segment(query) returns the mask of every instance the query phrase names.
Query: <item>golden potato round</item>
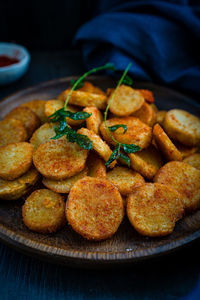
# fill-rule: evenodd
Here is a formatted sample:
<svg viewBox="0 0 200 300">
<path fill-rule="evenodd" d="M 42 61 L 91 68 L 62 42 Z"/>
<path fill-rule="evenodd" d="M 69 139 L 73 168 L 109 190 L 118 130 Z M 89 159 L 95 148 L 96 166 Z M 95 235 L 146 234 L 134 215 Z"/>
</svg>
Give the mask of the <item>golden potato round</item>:
<svg viewBox="0 0 200 300">
<path fill-rule="evenodd" d="M 51 138 L 55 136 L 56 135 L 54 129 L 55 124 L 51 123 L 45 123 L 34 132 L 30 140 L 31 145 L 32 144 L 34 151 L 36 151 L 38 147 L 46 142 L 51 141 Z"/>
<path fill-rule="evenodd" d="M 168 111 L 164 119 L 163 124 L 164 128 L 169 136 L 174 139 L 187 146 L 196 146 L 200 144 L 200 119 L 197 117 L 191 114 L 186 111 L 178 109 L 173 109 L 169 111 Z"/>
<path fill-rule="evenodd" d="M 103 117 L 100 111 L 95 107 L 87 107 L 83 109 L 83 111 L 93 115 L 86 119 L 86 125 L 88 129 L 94 131 L 95 134 L 99 135 L 99 128 L 103 120 Z"/>
<path fill-rule="evenodd" d="M 170 234 L 173 230 L 176 222 L 181 218 L 184 212 L 183 203 L 179 194 L 173 189 L 169 187 L 162 184 L 154 183 L 147 183 L 139 187 L 134 190 L 133 193 L 129 194 L 127 201 L 127 213 L 129 220 L 132 225 L 139 233 L 143 235 L 152 237 L 163 236 Z"/>
<path fill-rule="evenodd" d="M 16 200 L 20 198 L 26 194 L 34 185 L 38 180 L 39 178 L 39 172 L 34 168 L 30 168 L 25 174 L 20 177 L 16 179 L 11 181 L 0 179 L 0 199 L 9 200 Z"/>
<path fill-rule="evenodd" d="M 22 208 L 22 215 L 24 223 L 30 230 L 41 233 L 51 233 L 56 231 L 64 226 L 66 222 L 65 213 L 65 205 L 64 200 L 62 196 L 47 189 L 41 189 L 33 192 L 26 200 Z"/>
<path fill-rule="evenodd" d="M 111 103 L 109 109 L 115 115 L 123 117 L 123 116 L 127 116 L 134 113 L 136 111 L 140 109 L 144 103 L 144 98 L 141 93 L 136 90 L 135 90 L 129 86 L 123 85 L 121 85 L 117 90 Z M 110 95 L 107 101 L 108 104 L 110 100 L 111 99 L 114 92 L 113 90 Z"/>
<path fill-rule="evenodd" d="M 136 111 L 133 115 L 133 116 L 138 118 L 144 123 L 150 126 L 153 126 L 156 122 L 156 113 L 155 111 L 150 105 L 145 102 L 140 109 Z"/>
<path fill-rule="evenodd" d="M 196 153 L 196 154 L 191 155 L 185 158 L 183 161 L 184 162 L 189 164 L 193 167 L 199 170 L 200 170 L 200 153 Z"/>
<path fill-rule="evenodd" d="M 40 145 L 33 155 L 33 161 L 36 168 L 44 177 L 54 180 L 61 180 L 76 175 L 84 169 L 88 153 L 88 151 L 81 148 L 75 143 L 70 143 L 65 139 L 60 140 L 53 140 Z"/>
<path fill-rule="evenodd" d="M 87 162 L 88 170 L 88 176 L 93 177 L 95 177 L 103 179 L 105 178 L 106 180 L 106 168 L 105 163 L 96 153 L 92 152 L 90 152 Z"/>
<path fill-rule="evenodd" d="M 112 153 L 112 151 L 108 145 L 107 146 L 106 142 L 101 139 L 100 136 L 96 135 L 93 131 L 89 130 L 86 128 L 82 128 L 77 131 L 80 134 L 86 135 L 93 143 L 93 149 L 106 161 L 108 160 Z M 117 161 L 113 161 L 110 166 L 111 168 L 115 166 L 116 162 Z"/>
<path fill-rule="evenodd" d="M 141 147 L 141 149 L 146 148 L 150 145 L 152 137 L 152 128 L 142 122 L 137 118 L 133 117 L 127 117 L 125 118 L 114 118 L 107 120 L 107 125 L 108 127 L 116 125 L 122 124 L 126 125 L 128 129 L 126 133 L 124 133 L 124 129 L 122 128 L 117 129 L 115 132 L 110 132 L 110 133 L 118 142 L 128 144 L 134 144 Z M 116 144 L 112 139 L 108 133 L 104 122 L 103 121 L 100 127 L 100 130 L 103 137 L 107 142 L 114 145 Z"/>
<path fill-rule="evenodd" d="M 181 161 L 182 159 L 182 155 L 176 147 L 172 142 L 165 132 L 159 124 L 156 124 L 153 129 L 153 137 L 158 149 L 159 149 L 167 161 L 173 161 L 173 160 L 177 161 Z"/>
<path fill-rule="evenodd" d="M 13 180 L 19 177 L 28 171 L 32 163 L 33 149 L 32 145 L 26 142 L 21 142 L 17 143 L 9 144 L 8 145 L 0 147 L 0 178 L 4 179 L 5 180 Z"/>
<path fill-rule="evenodd" d="M 156 121 L 158 123 L 161 125 L 163 125 L 164 118 L 165 118 L 167 111 L 163 110 L 157 112 Z"/>
<path fill-rule="evenodd" d="M 146 102 L 150 103 L 154 103 L 154 97 L 152 91 L 144 89 L 137 89 L 137 91 L 139 91 L 142 95 L 144 98 Z"/>
<path fill-rule="evenodd" d="M 66 216 L 69 223 L 75 231 L 81 235 L 85 238 L 89 240 L 94 240 L 98 241 L 106 239 L 112 236 L 117 230 L 123 218 L 124 213 L 123 202 L 119 192 L 110 182 L 104 179 L 95 178 L 89 177 L 85 177 L 75 183 L 70 191 L 68 199 L 66 205 Z"/>
<path fill-rule="evenodd" d="M 77 90 L 82 91 L 84 91 L 92 93 L 97 94 L 105 95 L 104 91 L 98 87 L 93 85 L 91 82 L 85 81 L 84 82 L 83 87 L 82 87 Z"/>
<path fill-rule="evenodd" d="M 86 176 L 87 176 L 88 172 L 88 168 L 86 166 L 86 168 L 76 175 L 73 176 L 62 180 L 53 180 L 45 178 L 43 178 L 42 182 L 44 185 L 44 186 L 53 191 L 59 193 L 69 193 L 73 185 L 80 179 Z"/>
<path fill-rule="evenodd" d="M 0 121 L 0 147 L 9 144 L 18 142 L 22 142 L 26 141 L 28 137 L 27 134 L 25 127 L 21 121 L 15 119 L 11 119 L 7 120 L 8 119 Z"/>
<path fill-rule="evenodd" d="M 182 156 L 184 158 L 188 156 L 197 152 L 198 151 L 198 147 L 189 147 L 182 144 L 178 142 L 173 140 L 173 142 L 175 145 L 177 149 L 178 149 Z"/>
<path fill-rule="evenodd" d="M 138 173 L 130 169 L 123 167 L 115 167 L 115 168 L 107 173 L 107 180 L 109 181 L 116 186 L 121 194 L 121 195 L 125 196 L 132 192 L 134 189 L 135 188 L 140 186 L 144 184 L 145 182 L 144 178 Z"/>
<path fill-rule="evenodd" d="M 33 111 L 27 107 L 20 107 L 20 106 L 15 108 L 4 118 L 7 120 L 11 118 L 13 119 L 13 118 L 18 120 L 22 122 L 26 129 L 29 138 L 30 137 L 36 129 L 40 126 L 40 121 L 36 114 Z"/>
<path fill-rule="evenodd" d="M 168 185 L 176 190 L 180 193 L 186 209 L 188 211 L 197 210 L 200 206 L 200 171 L 194 168 L 187 163 L 174 161 L 173 162 L 169 162 L 162 167 L 157 173 L 154 179 L 155 182 L 162 183 Z"/>
<path fill-rule="evenodd" d="M 141 175 L 150 180 L 153 178 L 162 165 L 163 165 L 161 156 L 158 150 L 152 145 L 151 145 L 146 149 L 145 149 L 140 152 L 128 154 L 130 158 L 130 161 L 132 169 L 140 173 Z"/>
<path fill-rule="evenodd" d="M 69 100 L 69 104 L 71 104 L 83 107 L 94 106 L 100 109 L 105 109 L 106 107 L 106 102 L 107 98 L 105 94 L 103 92 L 103 94 L 91 92 L 84 91 L 78 90 L 76 90 L 72 92 L 72 93 Z M 70 89 L 67 89 L 58 96 L 58 99 L 61 100 L 65 101 L 70 91 Z"/>
<path fill-rule="evenodd" d="M 42 124 L 46 122 L 47 122 L 47 118 L 45 114 L 45 106 L 46 100 L 42 100 L 36 99 L 22 104 L 19 106 L 23 107 L 27 107 L 37 115 L 40 120 L 40 121 Z"/>
<path fill-rule="evenodd" d="M 65 102 L 61 100 L 47 100 L 45 106 L 45 115 L 48 117 L 54 113 L 58 110 L 64 107 L 64 104 Z M 83 120 L 74 120 L 67 117 L 66 120 L 69 125 L 76 126 L 81 124 L 85 121 Z M 67 110 L 74 113 L 79 111 L 81 110 L 73 106 L 68 105 L 67 108 Z"/>
</svg>

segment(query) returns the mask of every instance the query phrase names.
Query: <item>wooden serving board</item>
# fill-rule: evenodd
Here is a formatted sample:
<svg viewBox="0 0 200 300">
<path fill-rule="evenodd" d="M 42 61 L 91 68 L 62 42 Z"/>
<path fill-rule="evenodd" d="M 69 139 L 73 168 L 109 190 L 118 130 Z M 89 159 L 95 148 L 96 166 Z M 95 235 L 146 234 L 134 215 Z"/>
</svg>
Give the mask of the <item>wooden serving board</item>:
<svg viewBox="0 0 200 300">
<path fill-rule="evenodd" d="M 110 239 L 100 242 L 93 242 L 85 240 L 77 234 L 67 225 L 57 233 L 44 235 L 31 232 L 23 225 L 21 214 L 21 208 L 23 204 L 23 200 L 13 201 L 0 201 L 0 239 L 7 244 L 24 253 L 39 257 L 55 263 L 64 264 L 73 266 L 94 267 L 107 267 L 110 265 L 117 265 L 126 264 L 168 253 L 200 237 L 200 210 L 184 218 L 177 223 L 174 231 L 171 235 L 161 238 L 150 238 L 141 236 L 135 231 L 126 218 L 124 220 L 116 234 Z M 0 102 L 0 120 L 13 108 L 22 103 L 35 99 L 51 99 L 56 98 L 59 93 L 67 87 L 72 77 L 69 77 L 43 83 L 37 86 L 20 91 L 15 94 L 8 97 Z M 200 104 L 183 95 L 166 88 L 157 86 L 150 83 L 144 83 L 140 82 L 135 84 L 135 88 L 147 88 L 153 90 L 156 100 L 156 105 L 161 109 L 168 110 L 172 108 L 179 108 L 187 110 L 192 113 L 199 115 L 200 111 Z M 112 87 L 114 83 L 110 77 L 90 77 L 90 80 L 95 84 L 103 88 Z"/>
</svg>

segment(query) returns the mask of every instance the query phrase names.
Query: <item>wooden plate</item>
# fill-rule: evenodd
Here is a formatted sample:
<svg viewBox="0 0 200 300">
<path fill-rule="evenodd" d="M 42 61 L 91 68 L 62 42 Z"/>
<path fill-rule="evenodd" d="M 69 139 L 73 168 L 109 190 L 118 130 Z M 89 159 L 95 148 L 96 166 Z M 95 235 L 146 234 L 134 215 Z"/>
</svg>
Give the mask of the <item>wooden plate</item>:
<svg viewBox="0 0 200 300">
<path fill-rule="evenodd" d="M 200 210 L 186 217 L 178 222 L 173 233 L 167 237 L 159 238 L 150 238 L 141 236 L 132 228 L 127 219 L 124 220 L 116 234 L 111 239 L 101 242 L 90 242 L 84 239 L 73 231 L 69 226 L 65 226 L 62 230 L 55 234 L 44 235 L 31 232 L 24 226 L 21 216 L 21 207 L 24 201 L 20 200 L 18 201 L 8 202 L 0 201 L 0 239 L 7 244 L 25 253 L 49 260 L 49 261 L 68 265 L 91 267 L 104 267 L 110 265 L 123 264 L 137 261 L 167 253 L 180 247 L 200 237 Z M 34 87 L 29 88 L 12 95 L 0 102 L 0 117 L 1 119 L 14 107 L 22 103 L 35 99 L 50 99 L 54 98 L 63 90 L 67 87 L 71 77 L 61 79 L 47 82 Z M 200 105 L 196 102 L 183 95 L 166 88 L 156 86 L 149 83 L 136 83 L 135 88 L 147 88 L 153 90 L 156 100 L 156 105 L 161 109 L 181 108 L 198 115 L 200 111 Z M 92 82 L 103 88 L 110 87 L 113 85 L 113 81 L 107 77 L 91 77 Z"/>
</svg>

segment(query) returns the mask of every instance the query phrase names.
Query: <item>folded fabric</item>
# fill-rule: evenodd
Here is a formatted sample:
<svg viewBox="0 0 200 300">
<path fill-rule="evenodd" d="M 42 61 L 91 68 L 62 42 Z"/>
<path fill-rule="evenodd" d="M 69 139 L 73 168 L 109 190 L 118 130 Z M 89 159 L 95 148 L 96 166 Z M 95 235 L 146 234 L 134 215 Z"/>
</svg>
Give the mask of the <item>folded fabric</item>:
<svg viewBox="0 0 200 300">
<path fill-rule="evenodd" d="M 118 70 L 124 70 L 130 60 L 133 64 L 131 70 L 133 78 L 150 81 L 200 95 L 200 8 L 199 1 L 179 0 L 181 1 L 157 0 L 148 0 L 144 1 L 140 0 L 124 1 L 111 0 L 111 1 L 100 0 L 97 9 L 97 15 L 91 20 L 82 26 L 76 34 L 75 41 L 80 43 L 82 47 L 84 63 L 88 69 L 109 62 L 113 62 Z"/>
</svg>

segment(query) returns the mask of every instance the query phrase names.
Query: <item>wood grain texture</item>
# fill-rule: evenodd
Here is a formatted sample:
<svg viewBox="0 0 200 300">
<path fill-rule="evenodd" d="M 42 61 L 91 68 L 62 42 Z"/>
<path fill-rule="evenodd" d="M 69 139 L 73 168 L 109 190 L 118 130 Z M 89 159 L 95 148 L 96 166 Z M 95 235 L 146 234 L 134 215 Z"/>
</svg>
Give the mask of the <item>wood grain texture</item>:
<svg viewBox="0 0 200 300">
<path fill-rule="evenodd" d="M 111 264 L 123 264 L 148 258 L 172 251 L 200 237 L 200 211 L 186 217 L 178 222 L 173 233 L 167 237 L 161 238 L 150 238 L 139 235 L 132 227 L 126 218 L 125 218 L 118 231 L 111 239 L 101 242 L 89 242 L 78 235 L 68 226 L 64 228 L 56 234 L 51 234 L 43 235 L 31 232 L 26 228 L 22 221 L 21 212 L 22 200 L 11 203 L 0 201 L 0 239 L 10 245 L 23 252 L 41 257 L 54 262 L 69 265 L 81 265 L 87 267 L 94 266 L 107 266 Z M 0 103 L 0 117 L 1 119 L 13 108 L 22 103 L 35 99 L 44 99 L 55 98 L 61 91 L 67 87 L 69 82 L 73 78 L 69 77 L 58 80 L 47 82 L 35 87 L 29 88 L 12 95 Z M 156 102 L 157 106 L 161 109 L 169 109 L 175 107 L 185 109 L 193 113 L 198 115 L 200 111 L 200 105 L 188 98 L 178 93 L 168 89 L 159 87 L 149 83 L 137 83 L 135 88 L 147 88 L 152 89 L 155 94 Z M 109 87 L 113 85 L 113 81 L 106 77 L 91 77 L 91 81 L 103 88 Z"/>
</svg>

